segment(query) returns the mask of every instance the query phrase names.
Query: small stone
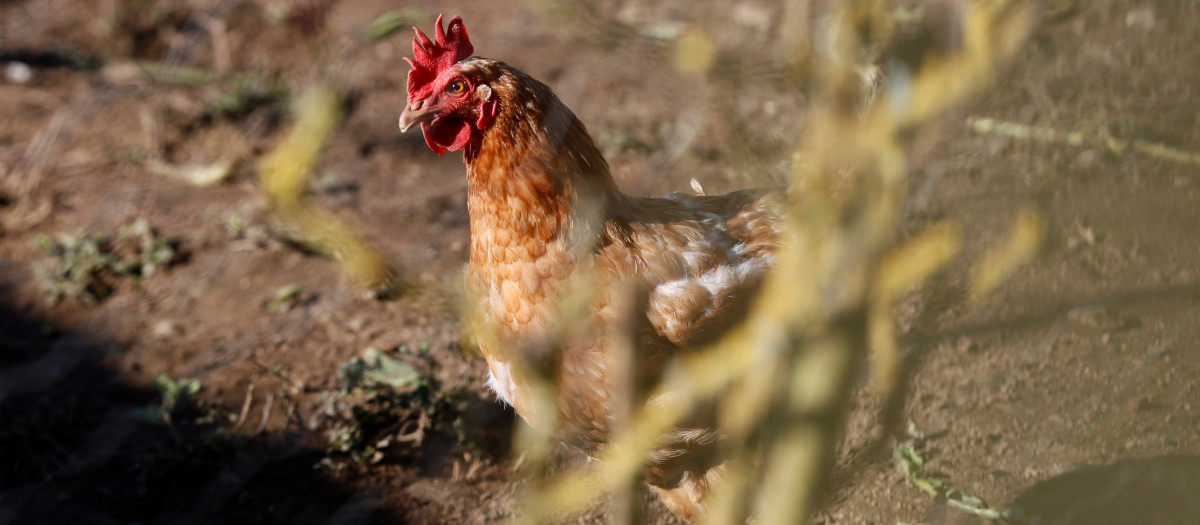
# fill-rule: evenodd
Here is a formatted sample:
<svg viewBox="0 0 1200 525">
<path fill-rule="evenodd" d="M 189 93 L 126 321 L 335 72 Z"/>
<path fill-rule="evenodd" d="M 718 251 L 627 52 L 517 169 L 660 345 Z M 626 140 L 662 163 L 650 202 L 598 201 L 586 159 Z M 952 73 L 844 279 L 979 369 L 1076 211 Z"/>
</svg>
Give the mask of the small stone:
<svg viewBox="0 0 1200 525">
<path fill-rule="evenodd" d="M 1081 168 L 1093 168 L 1098 164 L 1101 158 L 1100 153 L 1095 149 L 1090 148 L 1081 152 L 1077 157 L 1076 161 Z"/>
<path fill-rule="evenodd" d="M 8 82 L 19 84 L 24 84 L 29 82 L 32 78 L 33 71 L 27 64 L 20 62 L 10 62 L 5 67 L 5 77 Z"/>
<path fill-rule="evenodd" d="M 737 24 L 763 32 L 767 31 L 771 25 L 775 15 L 774 10 L 764 6 L 759 6 L 746 2 L 737 2 L 733 11 L 732 18 Z"/>
<path fill-rule="evenodd" d="M 1096 243 L 1096 235 L 1093 229 L 1089 227 L 1086 227 L 1081 224 L 1077 226 L 1080 239 L 1089 246 L 1094 246 Z"/>
<path fill-rule="evenodd" d="M 1153 8 L 1147 6 L 1133 9 L 1127 12 L 1125 19 L 1126 26 L 1132 29 L 1147 31 L 1153 28 L 1156 23 L 1156 15 Z"/>
<path fill-rule="evenodd" d="M 184 330 L 181 324 L 171 320 L 160 320 L 154 324 L 151 331 L 151 335 L 157 339 L 169 339 L 178 337 L 183 335 Z"/>
<path fill-rule="evenodd" d="M 977 342 L 970 338 L 964 336 L 958 338 L 952 342 L 950 348 L 957 353 L 966 353 L 973 354 L 979 352 L 980 348 Z"/>
<path fill-rule="evenodd" d="M 408 495 L 423 501 L 442 504 L 446 504 L 451 495 L 450 491 L 438 486 L 435 482 L 423 481 L 417 481 L 408 487 L 405 491 Z"/>
<path fill-rule="evenodd" d="M 1067 314 L 1068 320 L 1075 326 L 1099 332 L 1121 330 L 1128 322 L 1121 315 L 1110 309 L 1098 306 L 1085 306 L 1072 309 Z"/>
<path fill-rule="evenodd" d="M 114 62 L 104 66 L 99 73 L 99 77 L 104 83 L 120 86 L 127 86 L 140 85 L 146 83 L 146 77 L 141 67 L 132 62 Z"/>
</svg>

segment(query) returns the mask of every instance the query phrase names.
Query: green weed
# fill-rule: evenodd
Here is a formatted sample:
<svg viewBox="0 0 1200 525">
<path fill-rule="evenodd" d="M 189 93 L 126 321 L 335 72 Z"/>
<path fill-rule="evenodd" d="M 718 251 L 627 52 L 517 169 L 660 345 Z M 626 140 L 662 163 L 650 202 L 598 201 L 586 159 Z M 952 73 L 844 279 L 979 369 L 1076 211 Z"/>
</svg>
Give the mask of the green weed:
<svg viewBox="0 0 1200 525">
<path fill-rule="evenodd" d="M 203 388 L 201 382 L 195 379 L 183 378 L 176 380 L 165 374 L 160 374 L 151 382 L 151 387 L 160 393 L 161 399 L 158 405 L 151 405 L 135 410 L 136 415 L 145 420 L 155 422 L 161 421 L 171 424 L 173 415 L 187 405 L 191 397 L 200 392 Z"/>
<path fill-rule="evenodd" d="M 141 280 L 173 262 L 177 255 L 176 247 L 164 237 L 155 232 L 145 220 L 140 219 L 120 229 L 115 236 L 81 231 L 72 234 L 40 235 L 35 239 L 35 247 L 49 254 L 49 259 L 36 264 L 35 269 L 44 289 L 52 301 L 56 302 L 64 298 L 89 303 L 101 301 L 113 293 L 118 282 L 123 279 Z"/>
<path fill-rule="evenodd" d="M 327 457 L 321 462 L 322 466 L 336 470 L 343 468 L 345 459 L 361 464 L 378 464 L 391 455 L 398 455 L 421 447 L 426 439 L 434 435 L 453 436 L 460 445 L 474 446 L 463 424 L 462 416 L 467 404 L 475 397 L 462 385 L 448 389 L 436 378 L 420 372 L 416 367 L 389 355 L 369 348 L 363 355 L 340 364 L 338 372 L 341 389 L 329 399 L 327 415 L 332 421 L 328 431 Z"/>
</svg>

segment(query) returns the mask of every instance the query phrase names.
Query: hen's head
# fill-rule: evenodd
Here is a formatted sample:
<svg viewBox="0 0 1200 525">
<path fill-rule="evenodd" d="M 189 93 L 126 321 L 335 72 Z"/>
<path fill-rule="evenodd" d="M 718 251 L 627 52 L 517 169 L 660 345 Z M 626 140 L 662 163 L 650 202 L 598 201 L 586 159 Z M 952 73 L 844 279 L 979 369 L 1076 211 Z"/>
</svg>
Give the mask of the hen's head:
<svg viewBox="0 0 1200 525">
<path fill-rule="evenodd" d="M 407 80 L 408 102 L 398 121 L 401 131 L 407 131 L 419 123 L 428 146 L 440 155 L 447 150 L 457 151 L 467 146 L 492 124 L 498 111 L 498 100 L 487 82 L 487 78 L 478 68 L 466 67 L 473 50 L 461 18 L 455 16 L 444 31 L 439 15 L 434 42 L 417 28 L 413 44 L 414 59 L 404 58 L 412 67 Z"/>
</svg>

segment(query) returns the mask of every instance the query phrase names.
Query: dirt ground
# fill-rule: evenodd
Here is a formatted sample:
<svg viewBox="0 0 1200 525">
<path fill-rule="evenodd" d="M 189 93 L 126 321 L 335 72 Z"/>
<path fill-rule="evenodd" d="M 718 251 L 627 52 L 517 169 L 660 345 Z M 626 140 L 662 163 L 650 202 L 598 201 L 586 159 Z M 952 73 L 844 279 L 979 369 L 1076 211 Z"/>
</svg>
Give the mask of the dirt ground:
<svg viewBox="0 0 1200 525">
<path fill-rule="evenodd" d="M 461 347 L 456 299 L 468 238 L 462 158 L 431 154 L 419 136 L 400 134 L 395 123 L 405 100 L 407 34 L 367 43 L 359 34 L 382 14 L 403 7 L 428 31 L 437 12 L 463 14 L 478 54 L 505 60 L 550 84 L 589 126 L 626 191 L 645 195 L 685 189 L 694 176 L 710 194 L 779 180 L 803 118 L 804 97 L 780 88 L 750 66 L 734 77 L 704 78 L 674 72 L 669 55 L 643 40 L 598 38 L 526 6 L 358 1 L 9 0 L 0 3 L 0 169 L 10 188 L 0 207 L 0 523 L 492 523 L 511 516 L 521 487 L 509 438 L 518 421 L 483 386 L 487 366 Z M 1200 1 L 1088 2 L 1045 23 L 991 93 L 944 123 L 945 135 L 913 174 L 907 233 L 950 219 L 965 230 L 964 257 L 907 302 L 900 322 L 913 373 L 903 414 L 926 436 L 921 449 L 928 468 L 947 477 L 954 487 L 1000 506 L 1018 504 L 1047 523 L 1200 523 L 1200 234 L 1200 165 L 1132 150 L 1018 140 L 971 132 L 962 117 L 990 118 L 1200 151 Z M 313 175 L 313 201 L 359 228 L 417 286 L 393 301 L 375 301 L 346 280 L 333 262 L 280 241 L 249 161 L 216 186 L 196 187 L 157 167 L 212 164 L 236 146 L 255 156 L 275 145 L 286 126 L 289 96 L 320 75 L 335 76 L 347 98 L 343 120 Z M 457 395 L 445 402 L 456 431 L 438 429 L 418 445 L 394 445 L 375 460 L 325 459 L 340 366 L 370 347 L 397 356 Z M 931 498 L 907 482 L 889 451 L 868 447 L 877 424 L 860 405 L 851 421 L 820 523 L 982 523 Z M 137 279 L 113 278 L 111 294 L 97 301 L 48 300 L 36 268 L 51 256 L 35 244 L 40 235 L 115 231 L 142 218 L 175 248 L 172 261 Z M 595 12 L 661 33 L 696 27 L 708 30 L 722 56 L 754 64 L 771 64 L 778 6 L 768 2 L 602 2 Z M 965 299 L 971 264 L 1009 228 L 1018 209 L 1040 208 L 1047 216 L 1047 240 L 1039 256 L 994 294 L 975 304 Z M 259 85 L 151 79 L 132 61 L 253 74 Z M 198 379 L 204 389 L 164 416 L 155 377 Z M 651 523 L 676 523 L 657 502 L 647 501 Z M 251 94 L 239 105 L 217 105 L 230 93 Z M 34 187 L 28 200 L 12 192 L 22 181 Z M 572 521 L 602 522 L 605 510 Z"/>
</svg>

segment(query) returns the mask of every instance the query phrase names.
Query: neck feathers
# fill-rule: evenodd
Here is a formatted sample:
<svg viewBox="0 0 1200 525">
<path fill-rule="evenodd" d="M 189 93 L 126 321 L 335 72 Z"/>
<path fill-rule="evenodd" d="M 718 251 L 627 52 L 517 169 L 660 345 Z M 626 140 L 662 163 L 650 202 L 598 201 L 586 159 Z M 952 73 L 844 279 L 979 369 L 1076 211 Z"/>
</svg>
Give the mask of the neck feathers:
<svg viewBox="0 0 1200 525">
<path fill-rule="evenodd" d="M 603 211 L 620 196 L 607 164 L 583 125 L 546 85 L 515 69 L 501 63 L 484 59 L 472 59 L 482 61 L 500 74 L 489 84 L 500 101 L 499 113 L 491 127 L 484 131 L 481 140 L 467 151 L 466 157 L 473 233 L 479 228 L 502 228 L 521 238 L 548 242 L 568 236 L 585 243 L 602 219 Z"/>
<path fill-rule="evenodd" d="M 606 211 L 624 197 L 618 192 L 607 165 L 579 120 L 545 85 L 499 62 L 486 61 L 483 65 L 499 75 L 488 82 L 501 104 L 495 121 L 467 151 L 468 203 L 471 223 L 470 276 L 490 320 L 499 328 L 501 337 L 518 338 L 530 331 L 536 333 L 547 328 L 562 284 L 592 252 L 601 239 Z"/>
</svg>

